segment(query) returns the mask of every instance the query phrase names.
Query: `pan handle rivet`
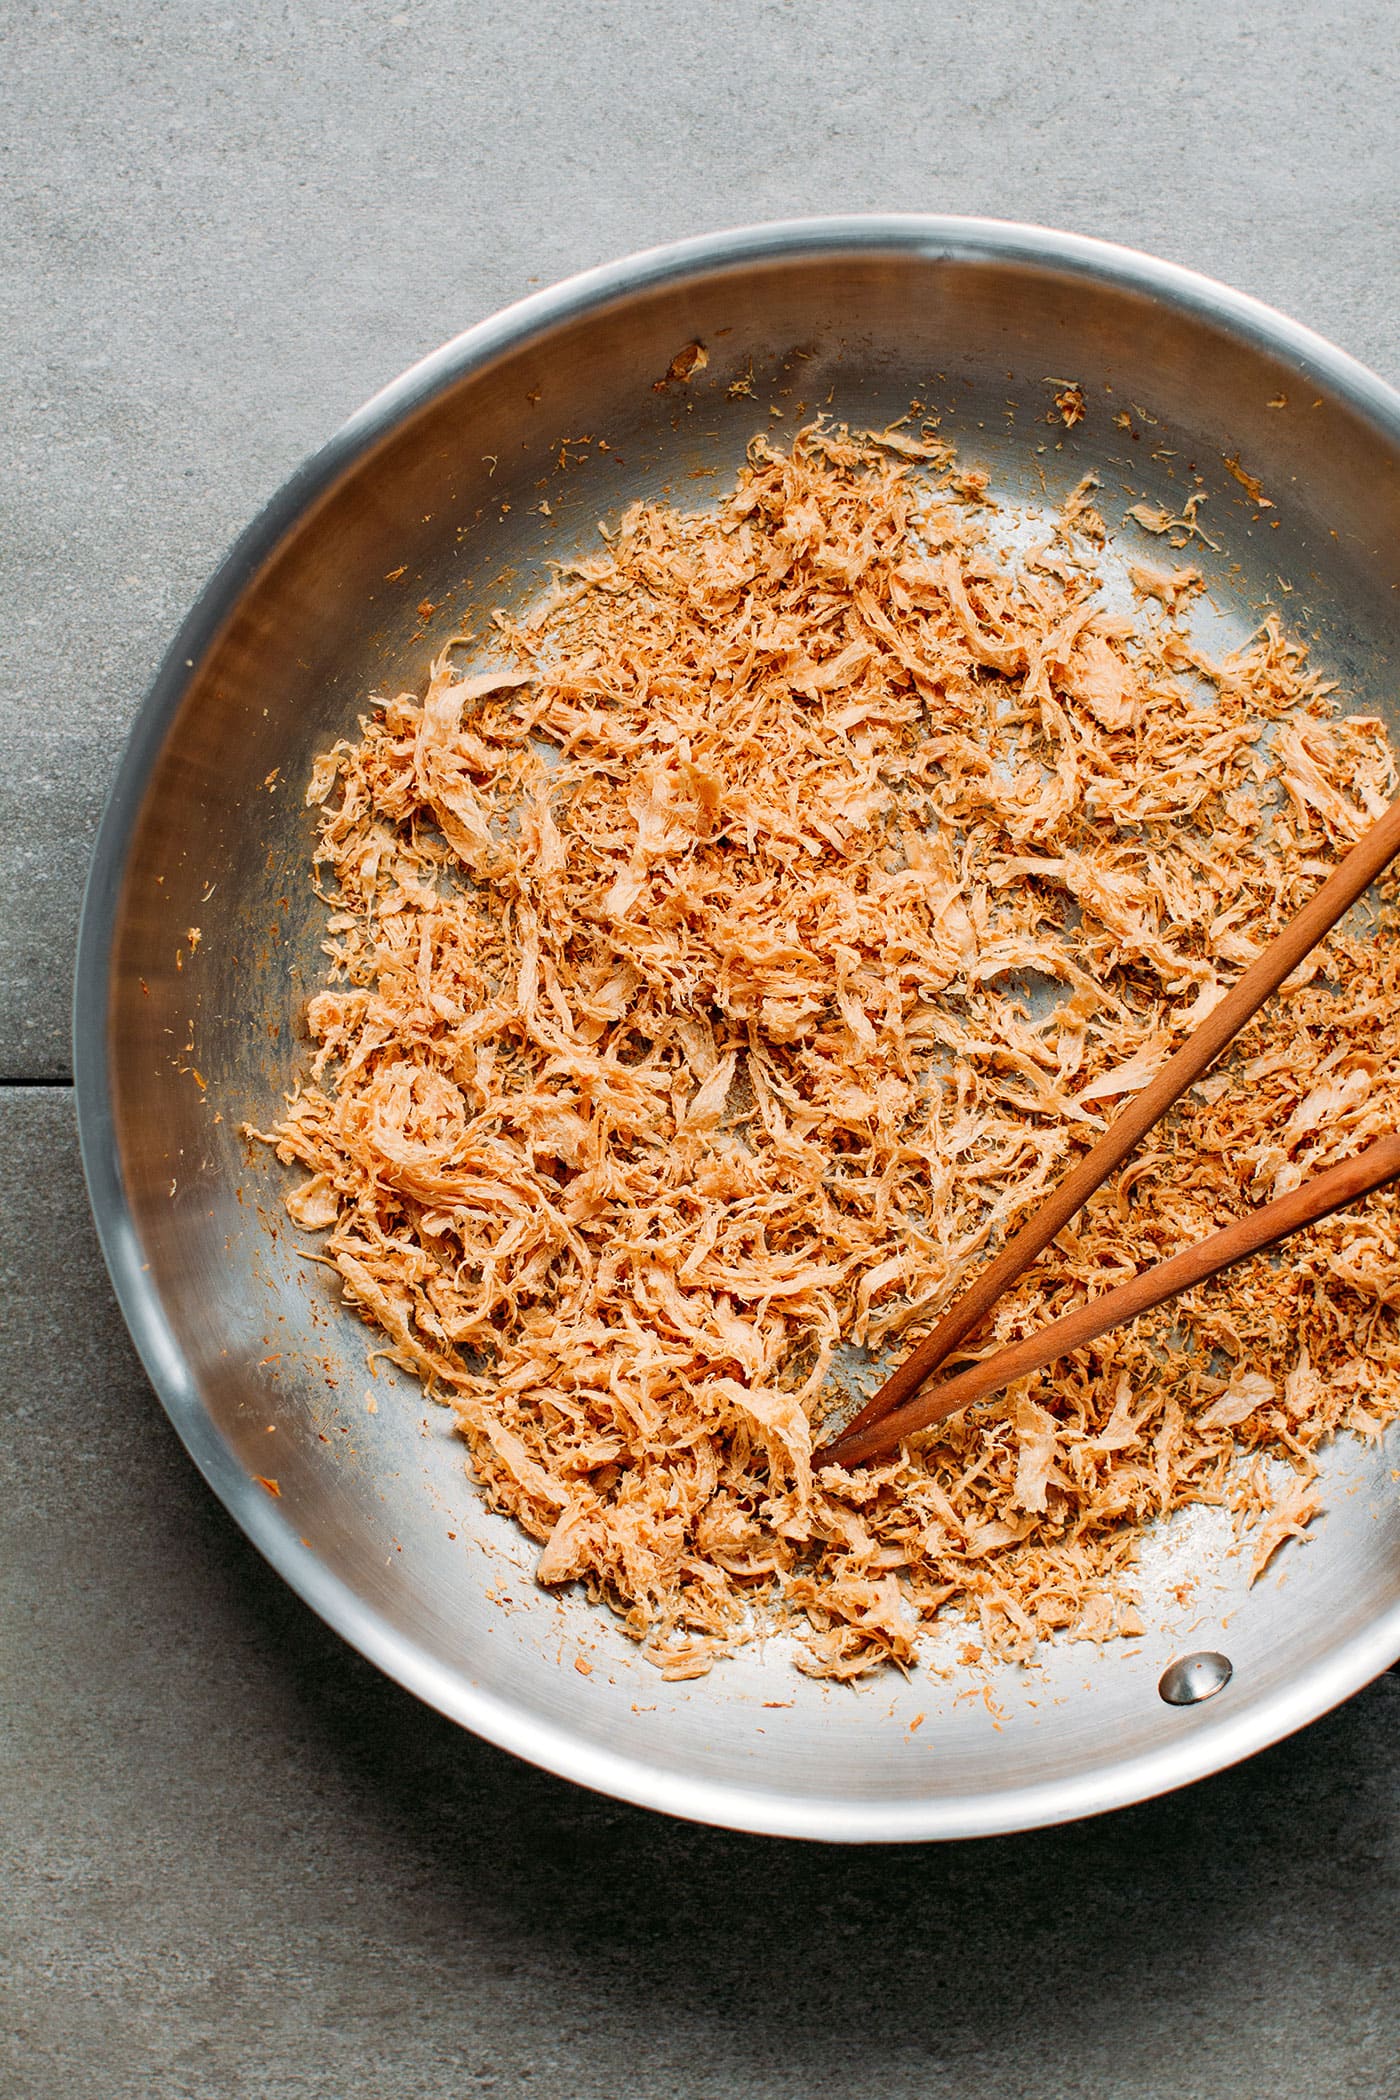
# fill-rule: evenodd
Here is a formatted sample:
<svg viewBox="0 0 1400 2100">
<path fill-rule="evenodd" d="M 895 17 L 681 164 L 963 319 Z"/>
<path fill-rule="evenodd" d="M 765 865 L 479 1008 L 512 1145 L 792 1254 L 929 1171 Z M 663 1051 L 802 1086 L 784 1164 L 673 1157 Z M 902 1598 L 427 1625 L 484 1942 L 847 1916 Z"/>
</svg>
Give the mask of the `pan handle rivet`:
<svg viewBox="0 0 1400 2100">
<path fill-rule="evenodd" d="M 1233 1665 L 1225 1655 L 1212 1651 L 1201 1651 L 1178 1658 L 1169 1664 L 1159 1680 L 1158 1688 L 1161 1698 L 1169 1704 L 1181 1706 L 1196 1704 L 1213 1696 L 1227 1685 L 1233 1675 Z"/>
</svg>

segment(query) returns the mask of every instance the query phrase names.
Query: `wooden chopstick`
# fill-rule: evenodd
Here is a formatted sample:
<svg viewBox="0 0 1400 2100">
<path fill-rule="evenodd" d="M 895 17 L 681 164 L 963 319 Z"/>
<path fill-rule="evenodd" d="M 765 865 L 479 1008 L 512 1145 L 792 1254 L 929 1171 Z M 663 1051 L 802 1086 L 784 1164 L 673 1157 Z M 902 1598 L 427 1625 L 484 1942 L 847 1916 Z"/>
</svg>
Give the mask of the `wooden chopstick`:
<svg viewBox="0 0 1400 2100">
<path fill-rule="evenodd" d="M 843 1442 L 901 1406 L 984 1319 L 993 1306 L 1183 1092 L 1204 1073 L 1244 1025 L 1400 851 L 1400 802 L 1398 798 L 1351 848 L 1328 879 L 1165 1064 L 1151 1082 L 1134 1096 L 1090 1149 L 920 1344 L 883 1384 L 842 1433 Z"/>
<path fill-rule="evenodd" d="M 1071 1312 L 946 1381 L 929 1387 L 910 1401 L 858 1432 L 854 1425 L 813 1457 L 813 1465 L 837 1464 L 848 1468 L 892 1451 L 902 1441 L 1079 1348 L 1091 1340 L 1400 1177 L 1400 1135 L 1377 1140 L 1361 1155 L 1317 1174 L 1293 1190 Z"/>
</svg>

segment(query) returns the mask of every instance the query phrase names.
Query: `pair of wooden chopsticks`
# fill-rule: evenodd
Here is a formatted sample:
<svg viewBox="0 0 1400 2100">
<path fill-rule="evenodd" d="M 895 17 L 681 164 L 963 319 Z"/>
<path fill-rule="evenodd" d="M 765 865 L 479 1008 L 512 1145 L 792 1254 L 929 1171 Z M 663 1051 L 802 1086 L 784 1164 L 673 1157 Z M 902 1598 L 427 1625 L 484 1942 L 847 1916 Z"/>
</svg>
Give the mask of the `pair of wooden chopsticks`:
<svg viewBox="0 0 1400 2100">
<path fill-rule="evenodd" d="M 1358 1157 L 1317 1175 L 1298 1188 L 1012 1346 L 931 1388 L 928 1380 L 1175 1101 L 1207 1069 L 1264 1003 L 1400 851 L 1400 806 L 1397 799 L 1354 846 L 1324 884 L 1148 1084 L 1139 1092 L 995 1259 L 840 1434 L 814 1454 L 813 1463 L 851 1466 L 890 1452 L 903 1440 L 1231 1265 L 1400 1177 L 1400 1137 L 1383 1138 Z"/>
</svg>

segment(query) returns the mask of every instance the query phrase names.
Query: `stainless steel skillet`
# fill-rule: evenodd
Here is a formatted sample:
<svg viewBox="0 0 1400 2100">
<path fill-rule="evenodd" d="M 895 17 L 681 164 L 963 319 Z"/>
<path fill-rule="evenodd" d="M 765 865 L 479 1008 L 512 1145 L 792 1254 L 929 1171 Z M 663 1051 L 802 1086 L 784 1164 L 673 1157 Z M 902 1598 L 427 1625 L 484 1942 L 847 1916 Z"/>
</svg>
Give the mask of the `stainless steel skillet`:
<svg viewBox="0 0 1400 2100">
<path fill-rule="evenodd" d="M 95 1213 L 119 1297 L 154 1384 L 196 1461 L 243 1528 L 315 1610 L 404 1685 L 490 1739 L 588 1785 L 679 1814 L 756 1830 L 849 1841 L 958 1836 L 1022 1828 L 1102 1810 L 1201 1776 L 1302 1725 L 1400 1654 L 1400 1446 L 1340 1446 L 1329 1463 L 1328 1516 L 1251 1592 L 1208 1516 L 1181 1525 L 1148 1550 L 1148 1634 L 1129 1645 L 1052 1647 L 1029 1672 L 960 1662 L 965 1634 L 936 1656 L 949 1670 L 850 1693 L 800 1679 L 777 1644 L 753 1648 L 700 1682 L 664 1685 L 601 1612 L 534 1587 L 530 1545 L 480 1507 L 447 1422 L 412 1385 L 368 1381 L 364 1333 L 323 1273 L 299 1259 L 270 1168 L 237 1137 L 243 1119 L 266 1123 L 302 1054 L 298 1015 L 319 974 L 320 913 L 304 876 L 312 829 L 300 793 L 314 753 L 350 726 L 373 689 L 414 685 L 443 637 L 499 601 L 525 597 L 634 495 L 665 489 L 687 502 L 731 476 L 757 426 L 786 430 L 815 411 L 882 424 L 920 398 L 1007 496 L 1053 501 L 1093 469 L 1111 526 L 1138 500 L 1176 505 L 1200 475 L 1209 494 L 1192 558 L 1206 571 L 1220 633 L 1241 636 L 1273 605 L 1363 707 L 1400 728 L 1400 396 L 1315 336 L 1235 293 L 1139 255 L 1033 228 L 934 218 L 860 218 L 743 229 L 639 256 L 527 300 L 454 341 L 375 397 L 273 500 L 232 551 L 178 634 L 133 730 L 98 837 L 79 947 L 75 1053 L 82 1142 Z M 1193 1648 L 1228 1653 L 1234 1678 L 1206 1705 L 1171 1707 L 1156 1690 L 1164 1665 Z M 1071 380 L 1083 391 L 1084 418 L 1068 428 L 1053 398 Z M 1242 466 L 1274 501 L 1263 511 L 1234 469 Z M 709 361 L 667 380 L 694 342 Z"/>
</svg>

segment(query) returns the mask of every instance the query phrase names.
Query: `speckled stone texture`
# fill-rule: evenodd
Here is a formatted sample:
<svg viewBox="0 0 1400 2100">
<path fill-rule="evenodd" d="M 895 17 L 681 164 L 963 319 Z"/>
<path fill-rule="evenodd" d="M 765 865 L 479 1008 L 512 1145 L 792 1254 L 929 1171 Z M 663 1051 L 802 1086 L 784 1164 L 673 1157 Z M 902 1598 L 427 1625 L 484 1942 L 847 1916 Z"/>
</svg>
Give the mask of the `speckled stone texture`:
<svg viewBox="0 0 1400 2100">
<path fill-rule="evenodd" d="M 1187 1793 L 1088 1825 L 980 1845 L 843 1852 L 695 1830 L 587 1796 L 484 1747 L 416 1705 L 330 1636 L 246 1547 L 179 1451 L 126 1342 L 86 1217 L 67 1086 L 70 951 L 88 845 L 122 738 L 166 639 L 225 545 L 304 453 L 413 357 L 532 286 L 654 242 L 751 219 L 833 210 L 931 209 L 1027 218 L 1133 243 L 1239 284 L 1400 378 L 1394 9 L 1083 0 L 917 6 L 910 0 L 664 0 L 484 7 L 479 0 L 11 4 L 0 15 L 0 428 L 0 885 L 0 1337 L 8 1427 L 0 1450 L 0 2094 L 7 2100 L 324 2100 L 536 2095 L 536 2100 L 856 2100 L 1286 2100 L 1400 2094 L 1400 2011 L 1392 1973 L 1400 1923 L 1400 1678 L 1390 1676 L 1290 1743 Z"/>
</svg>

